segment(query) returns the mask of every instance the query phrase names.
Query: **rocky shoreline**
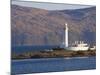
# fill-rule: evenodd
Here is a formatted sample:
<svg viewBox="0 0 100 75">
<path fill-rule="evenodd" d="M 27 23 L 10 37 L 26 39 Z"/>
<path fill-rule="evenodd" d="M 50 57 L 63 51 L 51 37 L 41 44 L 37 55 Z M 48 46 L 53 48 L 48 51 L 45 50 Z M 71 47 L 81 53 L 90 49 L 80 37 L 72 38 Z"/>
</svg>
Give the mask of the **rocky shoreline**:
<svg viewBox="0 0 100 75">
<path fill-rule="evenodd" d="M 56 50 L 52 51 L 42 51 L 38 52 L 32 51 L 34 52 L 28 52 L 20 54 L 18 54 L 12 53 L 11 59 L 28 59 L 35 58 L 33 59 L 40 58 L 57 58 L 70 57 L 83 57 L 96 56 L 96 50 L 80 51 L 73 51 L 59 50 Z"/>
</svg>

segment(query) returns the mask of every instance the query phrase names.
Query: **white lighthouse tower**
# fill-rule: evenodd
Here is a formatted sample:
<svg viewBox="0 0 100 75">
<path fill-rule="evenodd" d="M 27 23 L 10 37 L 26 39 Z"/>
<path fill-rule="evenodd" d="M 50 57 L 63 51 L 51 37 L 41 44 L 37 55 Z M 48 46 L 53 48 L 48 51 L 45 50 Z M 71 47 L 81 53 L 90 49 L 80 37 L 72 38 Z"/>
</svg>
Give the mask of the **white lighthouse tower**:
<svg viewBox="0 0 100 75">
<path fill-rule="evenodd" d="M 69 47 L 68 46 L 68 25 L 69 24 L 65 23 L 65 48 Z"/>
</svg>

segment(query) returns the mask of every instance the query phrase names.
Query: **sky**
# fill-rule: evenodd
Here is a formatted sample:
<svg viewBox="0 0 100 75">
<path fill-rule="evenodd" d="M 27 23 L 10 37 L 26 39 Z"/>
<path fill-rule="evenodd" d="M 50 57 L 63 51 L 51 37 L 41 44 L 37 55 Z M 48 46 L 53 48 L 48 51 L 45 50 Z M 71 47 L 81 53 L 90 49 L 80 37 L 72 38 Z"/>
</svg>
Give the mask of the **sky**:
<svg viewBox="0 0 100 75">
<path fill-rule="evenodd" d="M 81 5 L 77 4 L 79 5 L 75 4 L 71 4 L 57 3 L 52 3 L 42 2 L 28 1 L 12 0 L 12 4 L 18 5 L 22 6 L 31 7 L 39 8 L 49 10 L 58 10 L 71 9 L 80 9 L 85 8 L 94 7 L 90 5 Z"/>
</svg>

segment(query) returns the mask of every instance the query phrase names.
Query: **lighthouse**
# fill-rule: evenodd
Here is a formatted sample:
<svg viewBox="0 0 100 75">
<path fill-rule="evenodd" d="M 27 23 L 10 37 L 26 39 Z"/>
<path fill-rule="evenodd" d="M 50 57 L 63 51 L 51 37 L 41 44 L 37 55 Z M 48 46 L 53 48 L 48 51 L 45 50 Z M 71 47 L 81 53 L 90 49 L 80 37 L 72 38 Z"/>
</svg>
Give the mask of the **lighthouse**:
<svg viewBox="0 0 100 75">
<path fill-rule="evenodd" d="M 64 35 L 65 33 L 63 42 L 60 46 L 60 48 L 62 48 L 67 49 L 68 47 L 68 25 L 69 24 L 65 23 L 64 28 Z"/>
<path fill-rule="evenodd" d="M 65 40 L 64 44 L 65 48 L 64 46 L 65 50 L 66 50 L 79 51 L 79 50 L 84 51 L 88 50 L 89 48 L 88 44 L 83 42 L 84 41 L 80 41 L 80 42 L 79 44 L 77 40 L 74 44 L 75 45 L 69 46 L 68 45 L 68 25 L 69 24 L 65 23 Z"/>
<path fill-rule="evenodd" d="M 69 24 L 65 23 L 65 48 L 69 47 L 68 46 L 68 25 Z"/>
</svg>

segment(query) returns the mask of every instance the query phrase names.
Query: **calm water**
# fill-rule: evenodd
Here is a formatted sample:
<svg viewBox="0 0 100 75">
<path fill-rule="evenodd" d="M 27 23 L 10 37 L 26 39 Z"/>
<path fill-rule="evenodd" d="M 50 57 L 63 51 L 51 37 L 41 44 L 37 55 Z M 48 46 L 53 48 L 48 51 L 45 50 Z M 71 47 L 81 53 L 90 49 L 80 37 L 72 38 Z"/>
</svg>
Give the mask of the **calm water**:
<svg viewBox="0 0 100 75">
<path fill-rule="evenodd" d="M 12 53 L 15 52 L 13 53 L 18 53 L 19 54 L 24 52 L 37 51 L 41 51 L 48 50 L 59 47 L 58 45 L 43 45 L 37 46 L 39 45 L 35 46 L 13 46 L 11 47 L 12 51 Z"/>
<path fill-rule="evenodd" d="M 11 68 L 12 74 L 15 74 L 13 75 L 17 74 L 32 73 L 48 72 L 61 71 L 65 71 L 80 70 L 91 69 L 95 69 L 96 67 L 96 58 L 94 57 L 82 57 L 84 58 L 80 57 L 74 57 L 72 58 L 49 58 L 35 59 L 31 59 L 17 60 L 12 60 L 12 67 Z"/>
</svg>

